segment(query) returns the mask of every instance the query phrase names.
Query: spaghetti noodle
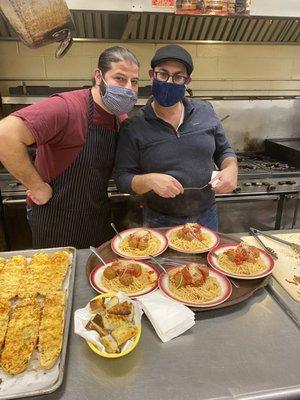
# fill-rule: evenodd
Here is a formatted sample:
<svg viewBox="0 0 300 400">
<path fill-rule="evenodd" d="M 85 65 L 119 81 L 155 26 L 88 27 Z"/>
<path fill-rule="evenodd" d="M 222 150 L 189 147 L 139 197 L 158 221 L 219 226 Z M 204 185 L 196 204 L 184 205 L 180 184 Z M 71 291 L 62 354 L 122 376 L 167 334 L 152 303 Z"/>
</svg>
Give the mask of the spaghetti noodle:
<svg viewBox="0 0 300 400">
<path fill-rule="evenodd" d="M 137 277 L 133 276 L 133 280 L 131 285 L 125 286 L 120 282 L 119 275 L 112 279 L 107 279 L 103 274 L 101 280 L 101 284 L 109 291 L 117 292 L 121 291 L 127 294 L 133 294 L 148 288 L 152 288 L 155 283 L 156 285 L 157 277 L 155 272 L 149 271 L 145 267 L 141 266 L 141 275 Z"/>
<path fill-rule="evenodd" d="M 118 247 L 121 252 L 129 256 L 135 257 L 152 255 L 152 256 L 156 254 L 160 251 L 162 246 L 161 242 L 158 238 L 153 235 L 151 235 L 151 237 L 148 242 L 148 244 L 146 248 L 142 250 L 138 248 L 133 248 L 129 243 L 129 236 L 125 237 L 120 243 Z"/>
<path fill-rule="evenodd" d="M 259 274 L 265 270 L 266 266 L 261 257 L 256 258 L 254 262 L 252 261 L 244 261 L 240 264 L 238 264 L 231 260 L 230 259 L 226 253 L 225 253 L 218 255 L 218 262 L 220 267 L 224 270 L 228 272 L 232 273 L 236 275 L 242 275 L 255 276 Z"/>
<path fill-rule="evenodd" d="M 175 247 L 181 250 L 192 251 L 204 251 L 209 249 L 213 243 L 213 241 L 211 237 L 208 233 L 202 231 L 201 233 L 202 237 L 202 240 L 197 240 L 196 238 L 192 240 L 189 240 L 179 237 L 178 232 L 179 234 L 179 229 L 170 233 L 169 238 L 170 243 Z"/>
<path fill-rule="evenodd" d="M 215 299 L 220 296 L 221 292 L 221 287 L 218 281 L 215 277 L 208 277 L 204 284 L 198 287 L 190 285 L 183 287 L 178 288 L 172 280 L 172 277 L 170 277 L 169 282 L 169 289 L 173 296 L 178 299 L 186 302 L 195 303 L 201 304 L 209 302 Z"/>
</svg>

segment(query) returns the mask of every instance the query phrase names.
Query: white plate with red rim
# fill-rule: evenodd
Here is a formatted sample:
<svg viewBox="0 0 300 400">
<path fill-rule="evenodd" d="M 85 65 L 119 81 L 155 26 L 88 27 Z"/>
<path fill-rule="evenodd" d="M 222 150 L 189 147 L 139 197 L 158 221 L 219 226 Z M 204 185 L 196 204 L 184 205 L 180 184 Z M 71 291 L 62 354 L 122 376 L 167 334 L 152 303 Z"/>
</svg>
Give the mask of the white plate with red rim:
<svg viewBox="0 0 300 400">
<path fill-rule="evenodd" d="M 230 249 L 234 249 L 240 244 L 234 243 L 225 243 L 227 244 L 222 244 L 216 247 L 207 255 L 207 259 L 210 266 L 221 273 L 233 278 L 242 279 L 247 279 L 249 280 L 262 278 L 270 274 L 274 268 L 275 264 L 271 256 L 267 254 L 264 250 L 257 248 L 260 253 L 260 257 L 265 265 L 264 270 L 254 275 L 239 274 L 235 274 L 223 268 L 219 263 L 218 258 L 221 254 Z"/>
<path fill-rule="evenodd" d="M 154 290 L 158 288 L 158 281 L 160 273 L 156 268 L 149 264 L 141 261 L 132 260 L 133 262 L 138 264 L 145 268 L 149 273 L 153 274 L 154 278 L 153 277 L 154 282 L 147 287 L 139 291 L 133 293 L 127 294 L 129 293 L 123 292 L 129 297 L 137 297 L 149 293 Z M 107 293 L 112 292 L 112 288 L 107 288 L 103 285 L 102 280 L 103 273 L 106 267 L 105 265 L 99 264 L 92 270 L 89 276 L 89 280 L 90 284 L 97 292 L 102 293 Z M 118 261 L 123 261 L 120 259 L 116 259 L 106 264 L 109 267 L 113 262 Z"/>
<path fill-rule="evenodd" d="M 232 292 L 232 285 L 228 278 L 224 275 L 213 269 L 209 268 L 209 276 L 216 278 L 221 287 L 221 292 L 219 296 L 212 300 L 205 302 L 191 302 L 183 300 L 179 298 L 173 293 L 171 291 L 169 287 L 169 273 L 184 267 L 184 266 L 169 268 L 168 270 L 168 274 L 164 273 L 161 274 L 159 280 L 158 284 L 160 289 L 169 297 L 181 303 L 190 307 L 200 307 L 198 308 L 212 307 L 220 304 L 224 302 L 231 296 Z"/>
<path fill-rule="evenodd" d="M 158 231 L 154 229 L 145 227 L 135 228 L 125 230 L 120 233 L 120 235 L 116 235 L 111 241 L 111 247 L 114 252 L 120 256 L 129 259 L 141 260 L 150 258 L 150 256 L 154 257 L 159 255 L 163 253 L 167 249 L 168 245 L 168 241 L 165 235 Z M 153 254 L 149 255 L 143 255 L 139 256 L 127 254 L 126 252 L 122 251 L 119 246 L 123 239 L 139 230 L 146 230 L 150 232 L 155 237 L 160 240 L 160 246 L 157 252 Z M 121 240 L 120 236 L 122 237 Z"/>
<path fill-rule="evenodd" d="M 180 225 L 170 229 L 165 233 L 167 238 L 169 247 L 179 252 L 193 254 L 198 254 L 208 252 L 213 248 L 219 244 L 219 237 L 216 232 L 213 231 L 208 228 L 201 226 L 201 231 L 210 236 L 212 243 L 208 247 L 201 250 L 189 250 L 178 247 L 172 243 L 170 239 L 170 235 L 175 232 L 184 227 L 184 225 Z"/>
</svg>

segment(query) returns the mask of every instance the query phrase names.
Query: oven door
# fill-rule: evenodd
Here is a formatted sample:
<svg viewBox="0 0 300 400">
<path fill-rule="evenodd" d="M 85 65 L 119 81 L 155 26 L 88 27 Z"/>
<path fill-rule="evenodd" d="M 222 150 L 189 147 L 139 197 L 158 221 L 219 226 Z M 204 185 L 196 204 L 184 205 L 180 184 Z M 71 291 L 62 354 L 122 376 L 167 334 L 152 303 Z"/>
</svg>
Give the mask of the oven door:
<svg viewBox="0 0 300 400">
<path fill-rule="evenodd" d="M 2 199 L 3 209 L 3 220 L 2 236 L 5 237 L 4 247 L 8 250 L 17 250 L 28 249 L 32 248 L 32 237 L 30 228 L 27 220 L 26 209 L 26 202 L 25 198 L 15 198 L 5 197 Z"/>
<path fill-rule="evenodd" d="M 300 209 L 300 194 L 298 193 L 296 194 L 292 194 L 286 195 L 284 203 L 282 219 L 281 228 L 284 229 L 299 229 L 300 227 L 300 212 L 299 207 Z"/>
<path fill-rule="evenodd" d="M 278 208 L 280 196 L 276 195 L 248 196 L 244 196 L 242 195 L 237 197 L 230 197 L 218 198 L 216 199 L 218 208 L 219 222 L 219 231 L 224 233 L 243 232 L 247 232 L 251 226 L 261 230 L 271 230 L 275 229 L 276 219 L 278 223 Z"/>
</svg>

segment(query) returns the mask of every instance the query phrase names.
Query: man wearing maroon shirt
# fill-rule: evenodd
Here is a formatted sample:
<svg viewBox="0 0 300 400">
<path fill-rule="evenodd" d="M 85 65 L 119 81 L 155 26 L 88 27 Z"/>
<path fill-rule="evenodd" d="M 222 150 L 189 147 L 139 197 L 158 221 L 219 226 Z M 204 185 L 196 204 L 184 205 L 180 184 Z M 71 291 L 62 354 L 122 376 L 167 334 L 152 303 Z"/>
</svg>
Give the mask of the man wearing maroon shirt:
<svg viewBox="0 0 300 400">
<path fill-rule="evenodd" d="M 139 63 L 135 55 L 125 48 L 115 46 L 105 50 L 99 57 L 98 68 L 95 69 L 92 88 L 57 94 L 47 99 L 15 112 L 0 122 L 0 160 L 4 165 L 27 189 L 28 205 L 32 208 L 31 225 L 34 248 L 39 248 L 69 245 L 84 249 L 90 245 L 97 246 L 111 237 L 112 232 L 109 224 L 111 216 L 110 204 L 107 193 L 107 187 L 114 163 L 117 134 L 120 122 L 133 107 L 137 100 Z M 27 146 L 34 145 L 38 148 L 34 167 L 27 153 Z"/>
</svg>

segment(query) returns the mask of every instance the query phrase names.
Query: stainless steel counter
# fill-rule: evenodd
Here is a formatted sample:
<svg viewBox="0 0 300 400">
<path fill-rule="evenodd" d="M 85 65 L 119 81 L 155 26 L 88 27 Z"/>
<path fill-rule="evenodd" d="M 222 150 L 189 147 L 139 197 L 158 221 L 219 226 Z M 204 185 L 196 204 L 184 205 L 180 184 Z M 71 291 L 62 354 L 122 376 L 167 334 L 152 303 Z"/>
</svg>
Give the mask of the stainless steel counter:
<svg viewBox="0 0 300 400">
<path fill-rule="evenodd" d="M 292 298 L 282 286 L 273 278 L 271 278 L 271 282 L 269 286 L 268 284 L 267 290 L 276 300 L 283 308 L 292 319 L 299 328 L 300 328 L 300 303 L 292 299 Z"/>
<path fill-rule="evenodd" d="M 160 399 L 185 400 L 189 399 L 212 400 L 236 399 L 253 400 L 300 399 L 300 370 L 299 365 L 300 341 L 299 328 L 265 289 L 262 289 L 248 300 L 232 307 L 198 313 L 196 324 L 191 330 L 167 343 L 162 343 L 147 319 L 143 316 L 141 341 L 133 352 L 123 358 L 113 360 L 101 358 L 91 351 L 82 338 L 74 334 L 72 325 L 67 358 L 65 379 L 62 387 L 50 395 L 42 397 L 46 400 L 54 399 L 79 400 L 87 399 L 108 400 L 155 400 Z M 76 271 L 74 294 L 74 310 L 83 307 L 95 293 L 90 287 L 86 277 L 85 264 L 90 251 L 81 249 L 78 253 L 78 263 Z"/>
</svg>

